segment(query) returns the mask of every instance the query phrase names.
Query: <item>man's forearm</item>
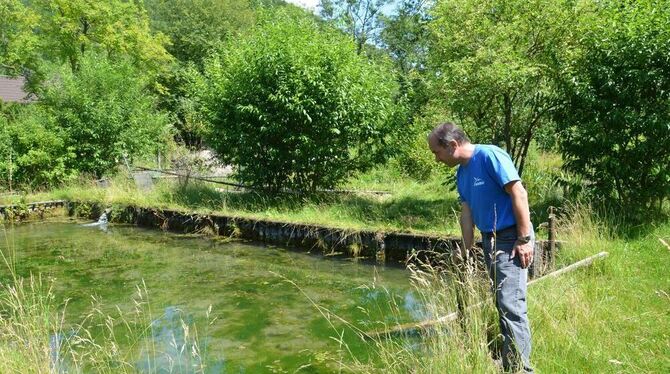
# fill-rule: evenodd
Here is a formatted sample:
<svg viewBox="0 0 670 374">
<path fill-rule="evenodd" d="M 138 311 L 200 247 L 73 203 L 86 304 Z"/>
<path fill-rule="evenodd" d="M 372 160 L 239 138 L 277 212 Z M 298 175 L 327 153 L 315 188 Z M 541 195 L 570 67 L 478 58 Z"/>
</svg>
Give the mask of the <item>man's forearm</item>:
<svg viewBox="0 0 670 374">
<path fill-rule="evenodd" d="M 466 250 L 470 250 L 474 244 L 474 226 L 471 214 L 469 207 L 464 204 L 462 207 L 460 218 L 460 223 L 464 246 Z"/>
<path fill-rule="evenodd" d="M 468 224 L 461 221 L 461 228 L 463 239 L 463 243 L 466 249 L 468 250 L 472 248 L 474 240 L 474 230 L 472 224 Z"/>
<path fill-rule="evenodd" d="M 512 202 L 512 207 L 516 222 L 518 236 L 523 236 L 530 235 L 531 229 L 529 206 L 527 193 L 520 181 L 511 187 L 509 192 Z"/>
</svg>

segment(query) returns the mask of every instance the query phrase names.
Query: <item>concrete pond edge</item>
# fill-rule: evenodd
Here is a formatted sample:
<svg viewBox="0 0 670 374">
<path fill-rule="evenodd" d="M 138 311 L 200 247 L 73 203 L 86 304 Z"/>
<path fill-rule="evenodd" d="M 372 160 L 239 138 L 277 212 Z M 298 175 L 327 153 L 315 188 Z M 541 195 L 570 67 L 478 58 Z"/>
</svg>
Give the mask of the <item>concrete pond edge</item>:
<svg viewBox="0 0 670 374">
<path fill-rule="evenodd" d="M 109 222 L 129 224 L 145 228 L 157 229 L 182 234 L 198 234 L 248 240 L 287 247 L 297 250 L 321 254 L 334 257 L 349 257 L 372 260 L 378 263 L 404 264 L 413 251 L 451 253 L 461 242 L 460 238 L 410 233 L 344 229 L 309 224 L 293 223 L 215 214 L 192 213 L 176 210 L 86 201 L 55 200 L 12 205 L 0 205 L 0 221 L 17 219 L 37 218 L 42 219 L 49 215 L 49 211 L 65 209 L 68 216 L 96 220 L 106 211 Z M 529 269 L 529 276 L 534 277 L 540 276 L 546 272 L 548 265 L 550 242 L 545 240 L 537 240 L 535 260 Z"/>
</svg>

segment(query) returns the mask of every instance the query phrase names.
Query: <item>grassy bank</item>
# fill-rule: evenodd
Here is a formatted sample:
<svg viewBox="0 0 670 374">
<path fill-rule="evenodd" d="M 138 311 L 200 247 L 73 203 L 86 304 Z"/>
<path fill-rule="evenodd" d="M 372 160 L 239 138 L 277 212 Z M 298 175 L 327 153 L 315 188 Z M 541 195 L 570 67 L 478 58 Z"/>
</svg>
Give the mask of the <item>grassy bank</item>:
<svg viewBox="0 0 670 374">
<path fill-rule="evenodd" d="M 459 209 L 456 194 L 442 185 L 446 177 L 442 174 L 437 174 L 425 182 L 420 182 L 401 176 L 386 169 L 380 169 L 358 177 L 344 187 L 348 189 L 386 191 L 383 195 L 363 192 L 357 193 L 322 193 L 304 197 L 288 194 L 270 196 L 257 192 L 244 192 L 211 183 L 192 181 L 185 185 L 175 179 L 159 180 L 150 191 L 139 191 L 131 179 L 122 175 L 115 177 L 108 188 L 100 188 L 91 182 L 84 181 L 45 192 L 32 193 L 18 197 L 0 197 L 0 204 L 15 202 L 19 199 L 30 201 L 57 199 L 94 201 L 106 204 L 131 204 L 141 206 L 220 214 L 287 222 L 315 224 L 345 229 L 367 229 L 387 231 L 400 231 L 456 235 L 459 231 L 455 212 Z"/>
<path fill-rule="evenodd" d="M 653 223 L 633 229 L 596 223 L 586 210 L 564 222 L 562 235 L 568 242 L 559 259 L 561 265 L 600 251 L 607 251 L 611 254 L 606 260 L 589 269 L 577 271 L 539 285 L 530 291 L 529 300 L 535 340 L 534 360 L 541 372 L 629 372 L 664 373 L 670 371 L 670 282 L 666 267 L 670 257 L 670 250 L 658 240 L 670 240 L 670 226 L 669 222 Z"/>
<path fill-rule="evenodd" d="M 425 180 L 416 180 L 405 176 L 394 165 L 387 165 L 353 177 L 341 188 L 351 193 L 323 192 L 304 197 L 288 193 L 277 196 L 271 196 L 258 192 L 237 190 L 233 187 L 191 180 L 185 184 L 173 178 L 156 180 L 153 188 L 147 191 L 138 189 L 131 177 L 122 173 L 111 180 L 109 188 L 101 188 L 89 180 L 83 180 L 45 192 L 35 192 L 19 195 L 0 195 L 0 204 L 56 199 L 93 201 L 110 205 L 122 204 L 237 216 L 255 219 L 266 219 L 284 222 L 314 224 L 344 229 L 362 229 L 380 231 L 397 231 L 454 236 L 461 235 L 458 223 L 459 204 L 453 181 L 453 170 L 438 169 Z M 537 225 L 546 220 L 548 206 L 559 202 L 560 190 L 555 184 L 549 171 L 556 168 L 555 156 L 540 154 L 542 161 L 528 167 L 523 179 L 529 191 L 533 221 Z M 384 195 L 367 191 L 385 191 Z"/>
<path fill-rule="evenodd" d="M 670 371 L 670 280 L 665 266 L 670 259 L 670 250 L 658 239 L 670 240 L 670 224 L 667 220 L 634 229 L 618 226 L 609 219 L 595 219 L 591 210 L 585 207 L 573 208 L 560 224 L 560 237 L 568 241 L 556 260 L 559 268 L 601 251 L 608 251 L 610 256 L 589 267 L 538 283 L 528 290 L 529 312 L 533 334 L 533 363 L 538 373 L 665 373 Z M 373 344 L 383 363 L 377 366 L 357 362 L 351 371 L 371 373 L 383 372 L 402 373 L 484 372 L 495 373 L 497 369 L 490 355 L 497 343 L 497 323 L 491 301 L 482 307 L 466 311 L 464 322 L 456 321 L 443 325 L 417 340 L 375 340 Z M 486 288 L 481 286 L 482 274 L 472 270 L 472 266 L 451 277 L 440 276 L 431 268 L 413 272 L 416 289 L 433 318 L 457 310 L 456 295 L 460 294 L 470 305 L 489 298 Z"/>
</svg>

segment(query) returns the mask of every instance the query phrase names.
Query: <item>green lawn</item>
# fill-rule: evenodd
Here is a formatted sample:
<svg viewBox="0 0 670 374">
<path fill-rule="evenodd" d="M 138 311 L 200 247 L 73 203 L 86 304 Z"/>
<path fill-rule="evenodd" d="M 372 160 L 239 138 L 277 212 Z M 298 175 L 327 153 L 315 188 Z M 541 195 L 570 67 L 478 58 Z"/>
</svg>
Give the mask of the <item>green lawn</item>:
<svg viewBox="0 0 670 374">
<path fill-rule="evenodd" d="M 667 243 L 670 236 L 670 224 L 665 222 L 629 238 L 612 238 L 607 235 L 583 235 L 573 236 L 574 242 L 567 245 L 560 259 L 563 263 L 601 251 L 609 251 L 609 257 L 591 268 L 579 270 L 559 278 L 540 283 L 529 291 L 530 313 L 534 335 L 534 348 L 533 359 L 540 372 L 553 373 L 559 372 L 670 373 L 670 278 L 667 268 L 670 258 L 670 248 L 665 247 L 658 239 L 663 237 Z"/>
</svg>

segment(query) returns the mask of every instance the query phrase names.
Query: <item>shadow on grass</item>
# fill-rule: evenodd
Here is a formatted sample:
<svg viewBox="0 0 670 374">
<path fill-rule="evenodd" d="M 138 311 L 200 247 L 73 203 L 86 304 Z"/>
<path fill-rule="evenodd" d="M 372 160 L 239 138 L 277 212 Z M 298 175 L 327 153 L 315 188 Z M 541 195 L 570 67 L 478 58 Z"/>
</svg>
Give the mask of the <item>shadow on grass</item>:
<svg viewBox="0 0 670 374">
<path fill-rule="evenodd" d="M 255 213 L 272 210 L 272 211 L 300 216 L 300 212 L 308 208 L 322 212 L 324 217 L 332 216 L 333 220 L 354 222 L 359 225 L 383 226 L 406 229 L 445 231 L 445 222 L 452 218 L 457 222 L 454 212 L 459 210 L 457 198 L 448 195 L 444 198 L 424 197 L 408 195 L 384 198 L 351 194 L 327 193 L 318 193 L 305 196 L 287 193 L 281 194 L 270 194 L 252 191 L 219 191 L 209 185 L 192 183 L 186 186 L 180 186 L 170 192 L 172 201 L 183 206 L 216 210 L 228 210 Z"/>
<path fill-rule="evenodd" d="M 448 227 L 444 227 L 450 219 L 457 221 L 453 211 L 458 211 L 458 200 L 452 197 L 438 198 L 423 198 L 415 196 L 399 196 L 382 201 L 355 195 L 346 195 L 338 203 L 351 217 L 361 222 L 374 225 L 388 225 L 400 228 L 423 230 L 443 231 Z"/>
<path fill-rule="evenodd" d="M 451 234 L 458 235 L 458 214 L 460 207 L 455 194 L 429 195 L 407 193 L 385 198 L 355 194 L 319 193 L 304 196 L 290 193 L 274 194 L 252 191 L 220 191 L 207 184 L 192 183 L 186 186 L 180 186 L 170 190 L 170 200 L 182 206 L 204 209 L 256 213 L 271 211 L 294 216 L 299 222 L 302 211 L 311 210 L 320 212 L 325 220 L 341 221 L 349 221 L 358 226 L 382 227 L 401 230 L 419 230 L 441 232 L 447 231 Z M 642 214 L 615 207 L 583 203 L 582 209 L 586 209 L 616 236 L 633 239 L 646 236 L 658 226 L 668 222 L 670 215 L 668 208 L 657 211 L 646 211 Z M 531 216 L 536 228 L 542 223 L 548 220 L 550 206 L 556 207 L 556 214 L 566 214 L 566 207 L 576 204 L 568 200 L 552 197 L 538 201 L 531 201 Z"/>
</svg>

